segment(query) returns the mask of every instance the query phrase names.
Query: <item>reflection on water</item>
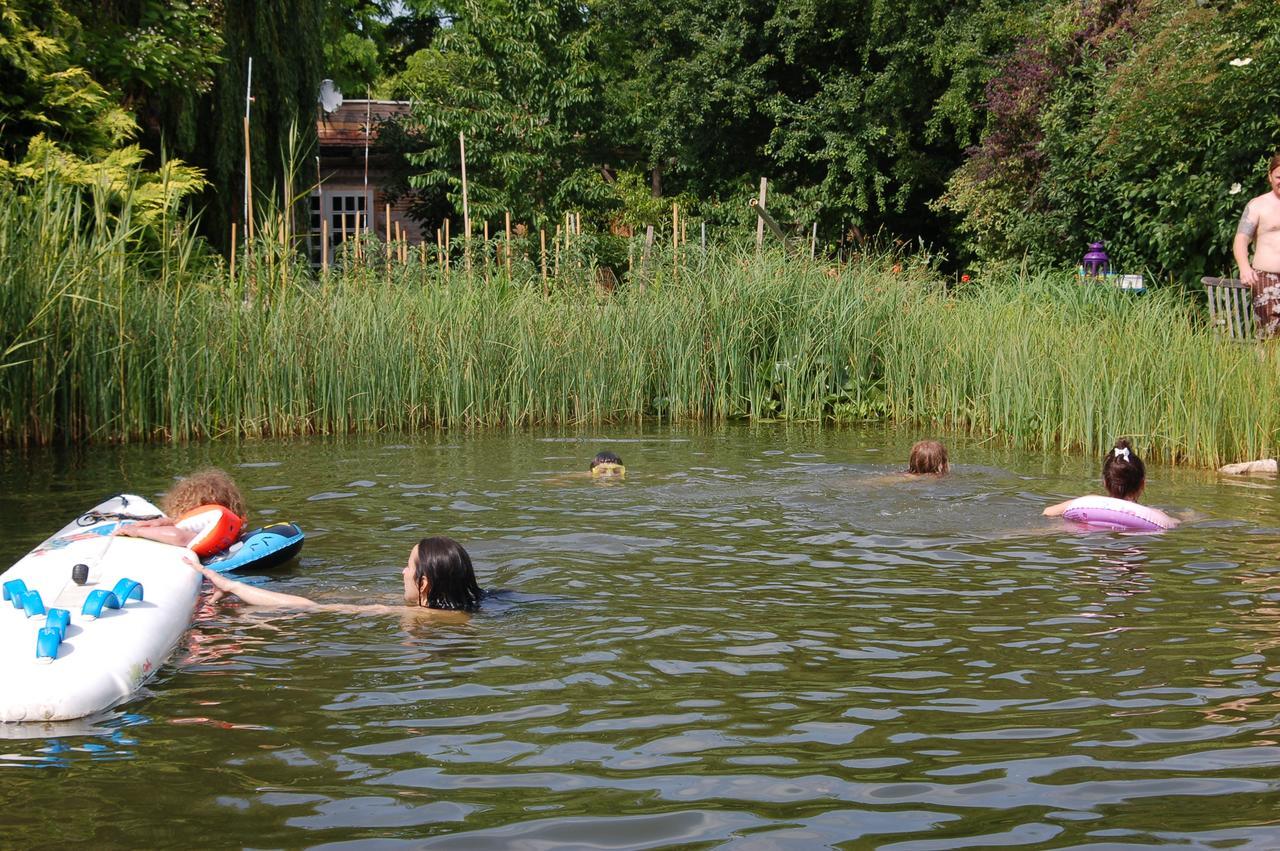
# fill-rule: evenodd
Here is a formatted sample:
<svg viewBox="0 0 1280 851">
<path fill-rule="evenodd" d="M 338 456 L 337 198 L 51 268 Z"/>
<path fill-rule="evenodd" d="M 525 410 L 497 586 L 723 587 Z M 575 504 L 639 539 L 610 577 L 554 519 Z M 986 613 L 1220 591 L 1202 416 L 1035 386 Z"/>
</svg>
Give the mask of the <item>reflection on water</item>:
<svg viewBox="0 0 1280 851">
<path fill-rule="evenodd" d="M 1093 488 L 1093 459 L 1033 458 L 952 440 L 953 476 L 939 480 L 897 478 L 915 433 L 740 428 L 697 431 L 432 436 L 361 441 L 295 441 L 5 456 L 2 562 L 9 564 L 75 512 L 120 489 L 156 495 L 180 472 L 210 462 L 231 468 L 250 495 L 254 516 L 298 520 L 310 535 L 302 560 L 268 579 L 277 589 L 330 600 L 396 602 L 403 558 L 418 536 L 446 532 L 466 543 L 492 596 L 470 624 L 444 625 L 393 616 L 264 612 L 228 605 L 204 606 L 182 649 L 143 695 L 102 719 L 0 731 L 7 845 L 95 840 L 168 845 L 399 845 L 453 848 L 819 847 L 845 843 L 907 849 L 1032 845 L 1118 847 L 1161 843 L 1274 848 L 1273 798 L 1280 759 L 1280 668 L 1280 561 L 1273 482 L 1236 486 L 1201 472 L 1152 468 L 1151 501 L 1205 518 L 1167 535 L 1085 534 L 1039 516 L 1042 506 Z M 581 476 L 593 453 L 613 444 L 629 468 L 625 483 Z M 76 793 L 50 801 L 54 775 L 74 777 Z"/>
</svg>

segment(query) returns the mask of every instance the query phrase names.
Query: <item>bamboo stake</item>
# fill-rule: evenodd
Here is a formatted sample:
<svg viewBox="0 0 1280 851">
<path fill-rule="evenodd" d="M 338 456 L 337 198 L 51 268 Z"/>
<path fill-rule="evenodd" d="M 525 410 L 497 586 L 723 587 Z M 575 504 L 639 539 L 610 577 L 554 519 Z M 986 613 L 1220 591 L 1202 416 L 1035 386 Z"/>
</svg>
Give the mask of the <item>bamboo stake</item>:
<svg viewBox="0 0 1280 851">
<path fill-rule="evenodd" d="M 234 283 L 235 279 L 237 244 L 237 226 L 235 222 L 232 222 L 231 227 L 230 265 L 229 271 L 231 282 Z"/>
<path fill-rule="evenodd" d="M 560 254 L 561 250 L 560 244 L 561 234 L 561 226 L 557 223 L 554 239 L 554 254 L 553 277 L 559 279 Z M 565 237 L 567 247 L 567 233 Z"/>
<path fill-rule="evenodd" d="M 444 261 L 444 267 L 447 274 L 451 270 L 451 249 L 450 220 L 447 216 L 444 222 L 444 244 L 445 248 Z"/>
<path fill-rule="evenodd" d="M 254 236 L 250 139 L 250 127 L 248 113 L 248 103 L 246 103 L 246 115 L 244 119 L 245 159 L 245 178 L 246 182 L 245 201 L 246 216 L 245 235 L 245 258 L 244 269 L 249 281 L 249 297 L 252 301 L 254 285 L 254 279 L 251 270 L 251 247 Z"/>
<path fill-rule="evenodd" d="M 549 293 L 547 269 L 546 233 L 544 228 L 539 228 L 540 235 L 541 255 L 541 268 L 544 287 L 544 295 Z"/>
<path fill-rule="evenodd" d="M 328 226 L 329 224 L 327 216 L 321 215 L 321 232 L 320 243 L 322 274 L 327 275 L 329 270 L 329 260 L 328 253 L 329 245 Z"/>
<path fill-rule="evenodd" d="M 444 269 L 444 256 L 442 238 L 442 232 L 440 228 L 436 228 L 437 255 L 437 265 L 441 273 Z"/>
<path fill-rule="evenodd" d="M 250 145 L 250 113 L 252 101 L 252 57 L 249 56 L 247 68 L 244 123 L 245 180 L 244 201 L 246 264 L 247 266 L 249 246 L 253 237 L 251 152 Z"/>
<path fill-rule="evenodd" d="M 284 214 L 277 214 L 276 221 L 277 232 L 281 239 L 281 247 L 284 248 L 283 236 L 285 228 L 284 218 Z M 274 278 L 275 268 L 275 258 L 272 254 L 268 254 L 268 283 Z M 285 283 L 285 276 L 282 268 L 281 285 L 283 287 Z"/>
<path fill-rule="evenodd" d="M 678 281 L 679 265 L 679 248 L 680 244 L 679 215 L 678 205 L 673 202 L 672 209 L 673 259 L 673 279 Z"/>
<path fill-rule="evenodd" d="M 392 232 L 391 209 L 390 203 L 386 203 L 384 209 L 387 250 L 387 260 L 390 261 L 392 257 Z"/>
<path fill-rule="evenodd" d="M 287 249 L 290 241 L 291 223 L 291 213 L 288 187 L 287 185 L 282 188 L 282 201 L 283 203 L 281 216 L 282 220 L 281 239 L 282 248 Z"/>
<path fill-rule="evenodd" d="M 249 119 L 246 115 L 244 125 L 246 184 L 245 214 L 246 218 L 246 250 L 254 235 L 253 215 L 251 159 L 250 140 L 250 126 Z"/>
<path fill-rule="evenodd" d="M 506 272 L 508 279 L 511 277 L 511 233 L 510 212 L 505 210 L 505 233 L 506 237 L 505 260 Z"/>
<path fill-rule="evenodd" d="M 813 224 L 811 239 L 811 260 L 816 259 L 816 248 L 817 226 L 816 220 Z"/>
<path fill-rule="evenodd" d="M 469 206 L 465 148 L 465 138 L 463 133 L 459 132 L 460 157 L 461 167 L 464 222 L 464 253 L 467 271 L 471 270 L 470 244 L 471 234 L 471 224 L 469 214 Z"/>
<path fill-rule="evenodd" d="M 489 249 L 489 224 L 487 220 L 483 224 L 483 242 L 484 248 L 483 250 L 484 264 L 487 271 L 490 264 Z"/>
<path fill-rule="evenodd" d="M 758 202 L 760 209 L 766 208 L 767 184 L 767 178 L 761 176 Z M 758 253 L 762 249 L 764 234 L 764 223 L 763 219 L 758 217 L 757 226 L 757 249 Z"/>
</svg>

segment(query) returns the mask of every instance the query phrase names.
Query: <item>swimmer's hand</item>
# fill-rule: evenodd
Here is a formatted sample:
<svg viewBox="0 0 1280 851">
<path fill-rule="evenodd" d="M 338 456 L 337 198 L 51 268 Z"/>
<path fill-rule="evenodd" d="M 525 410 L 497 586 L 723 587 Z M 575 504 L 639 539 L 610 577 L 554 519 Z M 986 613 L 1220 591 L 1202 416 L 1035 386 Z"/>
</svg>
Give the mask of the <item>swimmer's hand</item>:
<svg viewBox="0 0 1280 851">
<path fill-rule="evenodd" d="M 236 583 L 223 575 L 197 563 L 193 565 L 210 582 L 214 589 L 209 598 L 209 603 L 216 603 L 234 591 L 233 587 Z"/>
<path fill-rule="evenodd" d="M 1042 516 L 1053 517 L 1061 516 L 1067 508 L 1074 500 L 1068 500 L 1046 507 L 1042 512 Z"/>
<path fill-rule="evenodd" d="M 246 604 L 265 607 L 294 609 L 303 608 L 314 608 L 317 604 L 308 598 L 271 591 L 233 580 L 224 575 L 201 565 L 200 571 L 215 589 L 210 598 L 210 602 L 216 602 L 228 595 L 234 595 Z"/>
<path fill-rule="evenodd" d="M 114 536 L 145 537 L 145 534 L 141 534 L 138 530 L 149 528 L 168 526 L 174 525 L 173 521 L 165 516 L 123 524 L 116 527 L 110 534 Z"/>
</svg>

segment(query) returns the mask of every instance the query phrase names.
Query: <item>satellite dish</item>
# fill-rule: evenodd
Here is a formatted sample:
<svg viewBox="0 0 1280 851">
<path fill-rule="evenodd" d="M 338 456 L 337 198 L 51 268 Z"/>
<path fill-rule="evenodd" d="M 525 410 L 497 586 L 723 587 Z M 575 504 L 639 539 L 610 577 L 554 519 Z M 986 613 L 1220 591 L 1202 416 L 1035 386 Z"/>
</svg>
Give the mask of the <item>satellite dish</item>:
<svg viewBox="0 0 1280 851">
<path fill-rule="evenodd" d="M 326 79 L 321 82 L 317 100 L 326 114 L 331 114 L 337 110 L 343 103 L 343 96 L 331 79 Z"/>
</svg>

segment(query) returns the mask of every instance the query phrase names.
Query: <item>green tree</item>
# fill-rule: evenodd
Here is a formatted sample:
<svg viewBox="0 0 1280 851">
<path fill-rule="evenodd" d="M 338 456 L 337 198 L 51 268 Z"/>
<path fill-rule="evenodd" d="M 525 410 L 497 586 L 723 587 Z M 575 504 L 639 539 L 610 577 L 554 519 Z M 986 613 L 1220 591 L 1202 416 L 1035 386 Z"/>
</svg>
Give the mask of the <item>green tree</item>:
<svg viewBox="0 0 1280 851">
<path fill-rule="evenodd" d="M 466 135 L 470 209 L 474 218 L 497 218 L 506 210 L 525 221 L 544 221 L 565 210 L 599 208 L 610 196 L 600 176 L 597 127 L 601 100 L 599 75 L 591 57 L 592 27 L 582 5 L 562 0 L 469 0 L 446 11 L 452 25 L 442 31 L 431 48 L 412 55 L 394 90 L 415 100 L 411 117 L 383 131 L 391 147 L 404 152 L 410 171 L 404 183 L 419 196 L 418 215 L 427 221 L 438 208 L 431 203 L 445 196 L 455 212 L 462 210 L 458 133 Z"/>
<path fill-rule="evenodd" d="M 96 191 L 96 197 L 118 206 L 128 197 L 135 221 L 153 226 L 183 198 L 204 185 L 200 173 L 176 159 L 167 161 L 154 170 L 143 169 L 144 150 L 131 142 L 137 131 L 136 122 L 85 69 L 73 63 L 73 48 L 85 35 L 78 19 L 56 3 L 25 3 L 12 0 L 0 6 L 0 173 L 0 184 L 15 192 L 9 197 L 21 203 L 51 182 Z"/>
<path fill-rule="evenodd" d="M 1224 7 L 1167 0 L 1114 0 L 1098 4 L 1069 3 L 1042 17 L 1041 33 L 1021 55 L 1010 57 L 993 84 L 983 142 L 953 178 L 943 202 L 962 215 L 961 227 L 981 259 L 997 261 L 1029 257 L 1042 264 L 1075 265 L 1090 240 L 1106 239 L 1111 257 L 1120 268 L 1168 273 L 1187 281 L 1231 268 L 1230 239 L 1245 199 L 1262 191 L 1263 162 L 1280 144 L 1280 8 L 1271 0 L 1242 0 Z"/>
<path fill-rule="evenodd" d="M 15 162 L 24 158 L 33 139 L 43 136 L 67 152 L 82 157 L 99 157 L 127 142 L 137 128 L 130 116 L 84 68 L 75 64 L 70 45 L 80 37 L 79 21 L 56 2 L 27 2 L 23 0 L 8 0 L 0 5 L 0 129 L 0 158 Z"/>
<path fill-rule="evenodd" d="M 221 61 L 223 44 L 214 8 L 204 2 L 177 0 L 62 0 L 64 7 L 79 20 L 79 37 L 74 45 L 75 58 L 135 116 L 141 128 L 141 144 L 157 157 L 163 149 L 186 156 L 195 147 L 199 99 L 210 91 Z"/>
<path fill-rule="evenodd" d="M 285 152 L 291 149 L 302 152 L 314 149 L 316 98 L 322 74 L 322 30 L 326 0 L 222 0 L 222 38 L 225 44 L 223 63 L 208 95 L 200 102 L 204 117 L 200 124 L 194 161 L 206 169 L 211 187 L 205 195 L 204 227 L 214 243 L 227 246 L 231 222 L 241 220 L 241 194 L 244 183 L 244 117 L 248 59 L 253 58 L 251 123 L 252 179 L 255 194 L 270 193 L 278 202 L 287 180 Z"/>
<path fill-rule="evenodd" d="M 388 79 L 403 71 L 410 56 L 428 47 L 440 27 L 439 13 L 435 6 L 401 0 L 327 0 L 324 33 L 324 73 L 349 97 L 365 97 L 370 91 L 382 92 Z"/>
<path fill-rule="evenodd" d="M 915 234 L 940 242 L 947 238 L 950 214 L 928 208 L 983 125 L 975 105 L 992 70 L 990 56 L 1012 46 L 1025 12 L 1045 0 L 778 0 L 754 4 L 739 0 L 605 0 L 591 7 L 601 23 L 601 38 L 616 54 L 608 75 L 611 125 L 621 131 L 610 140 L 655 172 L 654 190 L 687 190 L 705 199 L 732 198 L 731 219 L 759 176 L 772 177 L 774 205 L 796 218 Z"/>
</svg>

